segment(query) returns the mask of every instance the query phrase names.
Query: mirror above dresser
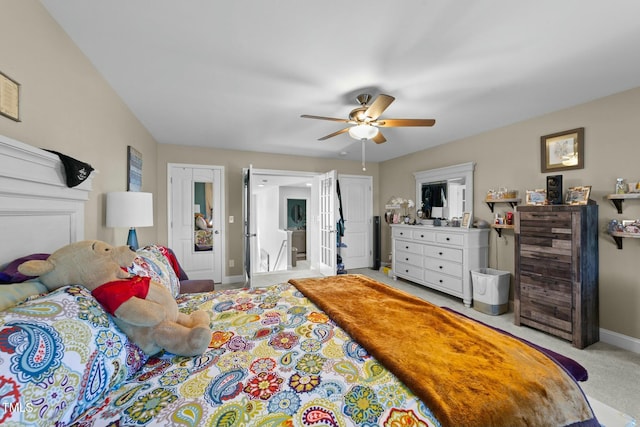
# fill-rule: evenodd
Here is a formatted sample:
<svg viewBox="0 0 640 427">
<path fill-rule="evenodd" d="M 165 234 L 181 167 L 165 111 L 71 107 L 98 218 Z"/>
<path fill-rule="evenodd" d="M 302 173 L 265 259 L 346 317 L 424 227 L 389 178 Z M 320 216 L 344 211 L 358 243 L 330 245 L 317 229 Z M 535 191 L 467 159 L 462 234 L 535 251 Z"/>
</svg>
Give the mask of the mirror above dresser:
<svg viewBox="0 0 640 427">
<path fill-rule="evenodd" d="M 423 209 L 423 218 L 442 218 L 449 219 L 462 217 L 464 212 L 472 212 L 473 206 L 473 173 L 475 164 L 471 162 L 418 172 L 414 173 L 416 185 L 416 210 Z"/>
</svg>

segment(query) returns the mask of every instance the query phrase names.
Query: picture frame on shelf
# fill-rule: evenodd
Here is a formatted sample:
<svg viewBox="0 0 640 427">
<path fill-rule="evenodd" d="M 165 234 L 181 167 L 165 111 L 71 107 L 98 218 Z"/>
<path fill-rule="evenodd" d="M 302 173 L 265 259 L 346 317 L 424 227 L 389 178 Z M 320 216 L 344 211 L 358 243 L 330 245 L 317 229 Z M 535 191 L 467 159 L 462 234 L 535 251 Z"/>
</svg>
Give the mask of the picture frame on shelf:
<svg viewBox="0 0 640 427">
<path fill-rule="evenodd" d="M 536 189 L 532 190 L 526 190 L 526 205 L 545 205 L 547 201 L 547 194 L 545 189 Z"/>
<path fill-rule="evenodd" d="M 471 227 L 472 217 L 472 213 L 470 212 L 464 212 L 463 215 L 461 223 L 461 227 L 464 228 L 469 228 Z"/>
<path fill-rule="evenodd" d="M 571 205 L 584 205 L 588 204 L 589 196 L 590 196 L 591 186 L 577 186 L 568 188 L 567 192 L 565 196 L 565 203 Z"/>
<path fill-rule="evenodd" d="M 565 170 L 584 169 L 584 127 L 569 130 L 542 136 L 540 141 L 541 147 L 541 172 L 545 173 Z"/>
</svg>

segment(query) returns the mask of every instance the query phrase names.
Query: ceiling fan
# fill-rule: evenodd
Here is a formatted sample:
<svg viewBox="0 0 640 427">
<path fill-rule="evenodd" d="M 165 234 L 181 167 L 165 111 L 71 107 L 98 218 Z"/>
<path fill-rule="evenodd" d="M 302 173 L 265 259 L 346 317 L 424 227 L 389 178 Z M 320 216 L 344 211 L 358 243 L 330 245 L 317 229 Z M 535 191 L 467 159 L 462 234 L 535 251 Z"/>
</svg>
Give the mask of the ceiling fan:
<svg viewBox="0 0 640 427">
<path fill-rule="evenodd" d="M 325 120 L 347 123 L 354 125 L 345 128 L 320 138 L 321 141 L 348 132 L 353 139 L 364 140 L 371 139 L 378 144 L 386 142 L 386 139 L 378 128 L 387 127 L 430 126 L 435 124 L 435 119 L 381 119 L 380 116 L 396 98 L 389 95 L 381 94 L 369 105 L 372 96 L 368 94 L 360 94 L 356 98 L 360 106 L 351 111 L 348 119 L 344 119 L 302 114 L 301 118 L 307 118 Z"/>
</svg>

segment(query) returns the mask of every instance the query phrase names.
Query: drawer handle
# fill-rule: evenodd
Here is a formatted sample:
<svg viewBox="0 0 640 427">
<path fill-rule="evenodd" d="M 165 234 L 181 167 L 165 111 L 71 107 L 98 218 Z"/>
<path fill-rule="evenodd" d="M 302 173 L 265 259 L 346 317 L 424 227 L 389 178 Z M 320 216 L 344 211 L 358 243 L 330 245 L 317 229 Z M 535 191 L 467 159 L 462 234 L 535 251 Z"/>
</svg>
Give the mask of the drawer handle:
<svg viewBox="0 0 640 427">
<path fill-rule="evenodd" d="M 405 246 L 405 250 L 406 248 L 408 251 L 409 247 L 410 246 Z"/>
<path fill-rule="evenodd" d="M 447 237 L 446 240 L 449 241 L 450 239 L 451 238 Z"/>
<path fill-rule="evenodd" d="M 440 278 L 439 283 L 443 283 L 443 280 L 441 279 Z"/>
<path fill-rule="evenodd" d="M 419 236 L 422 238 L 424 238 L 424 235 L 422 234 Z"/>
<path fill-rule="evenodd" d="M 407 257 L 404 259 L 407 261 L 409 261 L 409 258 Z"/>
<path fill-rule="evenodd" d="M 408 273 L 409 271 L 410 270 L 406 269 L 405 272 Z"/>
<path fill-rule="evenodd" d="M 443 254 L 443 252 L 439 252 L 439 255 L 442 256 Z"/>
<path fill-rule="evenodd" d="M 399 233 L 401 236 L 405 234 L 402 232 Z"/>
<path fill-rule="evenodd" d="M 439 266 L 439 269 L 443 269 L 443 266 Z"/>
</svg>

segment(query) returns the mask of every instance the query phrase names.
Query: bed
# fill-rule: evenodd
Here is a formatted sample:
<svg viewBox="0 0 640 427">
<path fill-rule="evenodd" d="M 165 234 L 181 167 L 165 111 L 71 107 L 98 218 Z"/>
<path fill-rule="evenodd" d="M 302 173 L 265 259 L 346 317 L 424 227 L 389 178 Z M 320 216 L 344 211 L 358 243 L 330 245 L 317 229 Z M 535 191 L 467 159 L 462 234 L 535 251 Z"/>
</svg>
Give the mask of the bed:
<svg viewBox="0 0 640 427">
<path fill-rule="evenodd" d="M 35 280 L 0 286 L 0 425 L 65 425 L 88 426 L 142 425 L 219 426 L 379 426 L 498 425 L 599 425 L 575 378 L 585 379 L 580 366 L 446 309 L 442 309 L 363 276 L 353 275 L 295 280 L 265 288 L 182 294 L 176 284 L 175 272 L 156 246 L 140 249 L 140 259 L 130 269 L 133 273 L 151 275 L 170 289 L 185 312 L 200 308 L 209 312 L 213 333 L 208 351 L 198 357 L 180 357 L 168 353 L 146 356 L 122 334 L 86 289 L 71 284 L 48 294 Z M 24 256 L 50 252 L 60 246 L 83 238 L 83 204 L 92 188 L 90 180 L 82 189 L 68 189 L 58 184 L 60 166 L 54 156 L 2 136 L 0 146 L 0 231 L 20 227 L 21 243 L 2 246 L 0 265 Z M 26 216 L 58 219 L 46 242 L 30 235 Z M 33 170 L 42 168 L 43 178 L 33 181 Z M 19 161 L 22 167 L 8 167 Z"/>
</svg>

